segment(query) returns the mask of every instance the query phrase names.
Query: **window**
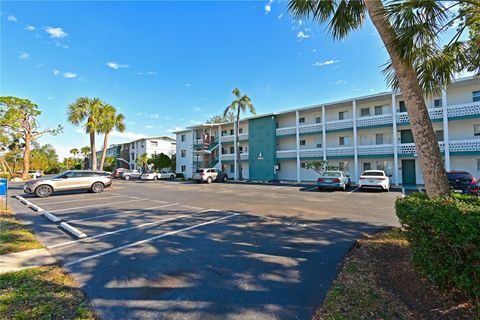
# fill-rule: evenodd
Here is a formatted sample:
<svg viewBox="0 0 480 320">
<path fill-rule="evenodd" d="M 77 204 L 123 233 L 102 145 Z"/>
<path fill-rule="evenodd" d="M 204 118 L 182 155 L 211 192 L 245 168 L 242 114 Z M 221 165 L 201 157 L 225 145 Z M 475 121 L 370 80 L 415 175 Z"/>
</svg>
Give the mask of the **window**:
<svg viewBox="0 0 480 320">
<path fill-rule="evenodd" d="M 345 114 L 345 112 L 343 111 L 341 112 L 339 112 L 338 115 L 339 120 L 344 120 Z"/>
<path fill-rule="evenodd" d="M 226 136 L 227 134 L 227 130 L 222 130 L 221 133 L 222 136 Z"/>
<path fill-rule="evenodd" d="M 234 146 L 230 146 L 230 154 L 234 154 L 235 153 Z"/>
<path fill-rule="evenodd" d="M 339 145 L 342 146 L 346 146 L 350 145 L 349 138 L 350 137 L 339 137 Z"/>
<path fill-rule="evenodd" d="M 300 140 L 300 144 L 301 146 L 305 146 L 306 145 L 306 141 L 304 140 Z"/>
<path fill-rule="evenodd" d="M 132 149 L 135 149 L 135 144 L 133 142 L 131 145 Z"/>
<path fill-rule="evenodd" d="M 386 161 L 376 161 L 376 168 L 377 170 L 381 170 L 385 171 L 386 165 Z"/>
<path fill-rule="evenodd" d="M 444 131 L 442 130 L 436 130 L 435 133 L 437 140 L 438 141 L 444 141 Z"/>
<path fill-rule="evenodd" d="M 183 134 L 181 136 L 181 142 L 185 142 L 186 138 L 186 136 L 187 135 Z"/>
<path fill-rule="evenodd" d="M 384 144 L 384 134 L 380 133 L 381 134 L 376 134 L 376 144 L 379 145 Z"/>
<path fill-rule="evenodd" d="M 280 167 L 280 163 L 278 163 L 276 164 L 277 168 L 277 171 L 280 171 L 281 165 Z"/>
<path fill-rule="evenodd" d="M 343 171 L 349 171 L 349 165 L 348 161 L 340 161 L 339 164 L 339 169 Z"/>
<path fill-rule="evenodd" d="M 363 169 L 364 171 L 369 170 L 371 170 L 371 164 L 370 162 L 367 162 L 363 163 Z"/>
<path fill-rule="evenodd" d="M 399 111 L 401 112 L 405 112 L 407 111 L 406 106 L 404 101 L 402 100 L 403 101 L 399 101 Z"/>
<path fill-rule="evenodd" d="M 474 136 L 480 136 L 480 124 L 474 124 L 473 126 Z"/>
<path fill-rule="evenodd" d="M 233 173 L 234 173 L 235 169 L 234 164 L 230 164 L 230 172 Z"/>
<path fill-rule="evenodd" d="M 435 108 L 439 108 L 442 107 L 442 99 L 434 99 L 434 106 Z"/>
<path fill-rule="evenodd" d="M 151 141 L 151 147 L 158 147 L 158 141 Z"/>
<path fill-rule="evenodd" d="M 227 150 L 226 149 L 222 147 L 222 151 L 221 149 L 222 154 L 227 154 Z"/>
<path fill-rule="evenodd" d="M 306 168 L 306 163 L 305 162 L 301 162 L 300 165 L 301 168 Z"/>
<path fill-rule="evenodd" d="M 186 172 L 186 167 L 187 166 L 183 165 L 181 167 L 181 172 Z"/>
<path fill-rule="evenodd" d="M 322 148 L 322 143 L 317 143 L 316 146 L 318 148 Z"/>
<path fill-rule="evenodd" d="M 370 108 L 361 108 L 360 112 L 360 116 L 370 116 Z"/>
<path fill-rule="evenodd" d="M 186 157 L 186 150 L 184 149 L 182 150 L 181 151 L 181 157 Z"/>
<path fill-rule="evenodd" d="M 305 117 L 301 117 L 303 118 L 299 118 L 299 123 L 305 123 Z"/>
<path fill-rule="evenodd" d="M 480 171 L 480 159 L 477 159 L 477 171 Z"/>
<path fill-rule="evenodd" d="M 381 106 L 375 106 L 374 109 L 374 114 L 377 115 L 382 115 L 383 113 L 383 107 Z"/>
<path fill-rule="evenodd" d="M 243 153 L 243 146 L 240 146 L 239 148 L 239 152 L 242 153 Z"/>
<path fill-rule="evenodd" d="M 479 101 L 480 101 L 480 91 L 475 91 L 471 94 L 473 95 L 473 100 L 474 102 Z"/>
<path fill-rule="evenodd" d="M 234 135 L 234 129 L 230 129 L 230 135 Z"/>
<path fill-rule="evenodd" d="M 318 125 L 318 123 L 322 123 L 322 121 L 321 116 L 317 116 L 315 119 L 315 121 Z"/>
<path fill-rule="evenodd" d="M 242 134 L 243 132 L 243 128 L 239 128 L 239 134 Z"/>
</svg>

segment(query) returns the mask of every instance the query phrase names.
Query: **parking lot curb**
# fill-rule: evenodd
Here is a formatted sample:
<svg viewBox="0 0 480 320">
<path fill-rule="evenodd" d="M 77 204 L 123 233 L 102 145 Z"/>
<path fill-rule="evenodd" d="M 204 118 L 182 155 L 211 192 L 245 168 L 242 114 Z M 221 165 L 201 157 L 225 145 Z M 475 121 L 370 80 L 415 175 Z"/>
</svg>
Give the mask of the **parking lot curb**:
<svg viewBox="0 0 480 320">
<path fill-rule="evenodd" d="M 57 223 L 61 221 L 61 219 L 54 215 L 48 212 L 45 211 L 44 210 L 42 215 L 51 221 L 55 223 Z"/>
<path fill-rule="evenodd" d="M 87 235 L 76 228 L 72 226 L 65 222 L 61 222 L 59 226 L 75 236 L 80 239 L 88 237 L 87 236 Z"/>
</svg>

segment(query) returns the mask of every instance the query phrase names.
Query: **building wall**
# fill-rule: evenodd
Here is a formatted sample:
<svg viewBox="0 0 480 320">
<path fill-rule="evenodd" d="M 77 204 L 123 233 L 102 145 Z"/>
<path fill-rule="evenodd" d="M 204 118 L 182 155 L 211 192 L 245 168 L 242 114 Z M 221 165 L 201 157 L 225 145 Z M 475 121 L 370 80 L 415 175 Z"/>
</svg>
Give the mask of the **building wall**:
<svg viewBox="0 0 480 320">
<path fill-rule="evenodd" d="M 475 177 L 480 178 L 480 154 L 479 154 L 475 156 L 452 156 L 451 159 L 451 170 L 454 171 L 458 171 L 463 170 L 467 171 L 475 176 Z"/>
<path fill-rule="evenodd" d="M 189 131 L 185 132 L 177 133 L 176 144 L 176 171 L 183 173 L 186 178 L 191 178 L 193 174 L 193 155 L 192 151 L 193 141 L 193 131 Z M 185 150 L 185 157 L 182 157 L 182 150 Z M 184 136 L 184 141 L 182 141 L 182 136 Z M 182 170 L 182 166 L 184 166 L 184 171 Z"/>
</svg>

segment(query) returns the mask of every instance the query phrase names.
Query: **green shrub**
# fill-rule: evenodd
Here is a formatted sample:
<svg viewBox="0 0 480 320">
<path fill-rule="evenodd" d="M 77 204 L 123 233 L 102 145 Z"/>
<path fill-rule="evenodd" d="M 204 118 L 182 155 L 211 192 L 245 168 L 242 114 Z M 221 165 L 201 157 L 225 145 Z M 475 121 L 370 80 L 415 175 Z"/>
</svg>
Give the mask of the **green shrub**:
<svg viewBox="0 0 480 320">
<path fill-rule="evenodd" d="M 185 178 L 183 173 L 175 173 L 177 178 L 184 179 Z"/>
<path fill-rule="evenodd" d="M 0 178 L 7 178 L 5 179 L 10 180 L 11 178 L 10 174 L 8 173 L 0 173 Z"/>
<path fill-rule="evenodd" d="M 411 244 L 412 261 L 425 276 L 438 286 L 445 289 L 456 289 L 480 307 L 480 197 L 476 197 L 461 195 L 453 195 L 447 198 L 429 199 L 423 193 L 417 193 L 407 197 L 397 199 L 395 206 L 397 215 L 406 231 L 406 235 Z"/>
</svg>

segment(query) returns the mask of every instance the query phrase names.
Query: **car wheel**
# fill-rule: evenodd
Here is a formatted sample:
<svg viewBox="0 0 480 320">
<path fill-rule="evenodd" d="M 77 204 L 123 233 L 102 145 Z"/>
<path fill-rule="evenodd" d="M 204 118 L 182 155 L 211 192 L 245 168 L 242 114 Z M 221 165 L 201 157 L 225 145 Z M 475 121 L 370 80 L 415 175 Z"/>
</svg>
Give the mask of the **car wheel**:
<svg viewBox="0 0 480 320">
<path fill-rule="evenodd" d="M 153 178 L 154 181 L 158 180 L 158 178 L 159 177 L 155 176 Z"/>
<path fill-rule="evenodd" d="M 91 191 L 94 193 L 99 193 L 103 192 L 105 187 L 103 183 L 99 182 L 95 182 L 91 187 Z"/>
<path fill-rule="evenodd" d="M 213 181 L 211 177 L 209 177 L 207 179 L 207 183 L 209 184 L 213 182 L 211 181 Z"/>
<path fill-rule="evenodd" d="M 170 177 L 171 180 L 174 180 L 175 178 L 174 174 L 173 176 L 172 174 Z"/>
<path fill-rule="evenodd" d="M 130 180 L 130 175 L 129 177 L 128 175 L 123 178 L 126 180 Z"/>
<path fill-rule="evenodd" d="M 323 187 L 319 186 L 318 187 L 318 191 L 322 191 L 323 189 Z"/>
<path fill-rule="evenodd" d="M 224 183 L 228 182 L 228 177 L 226 176 L 224 176 L 223 181 Z"/>
<path fill-rule="evenodd" d="M 35 195 L 38 197 L 42 198 L 50 196 L 53 192 L 53 188 L 51 186 L 47 185 L 39 185 L 35 190 Z"/>
</svg>

